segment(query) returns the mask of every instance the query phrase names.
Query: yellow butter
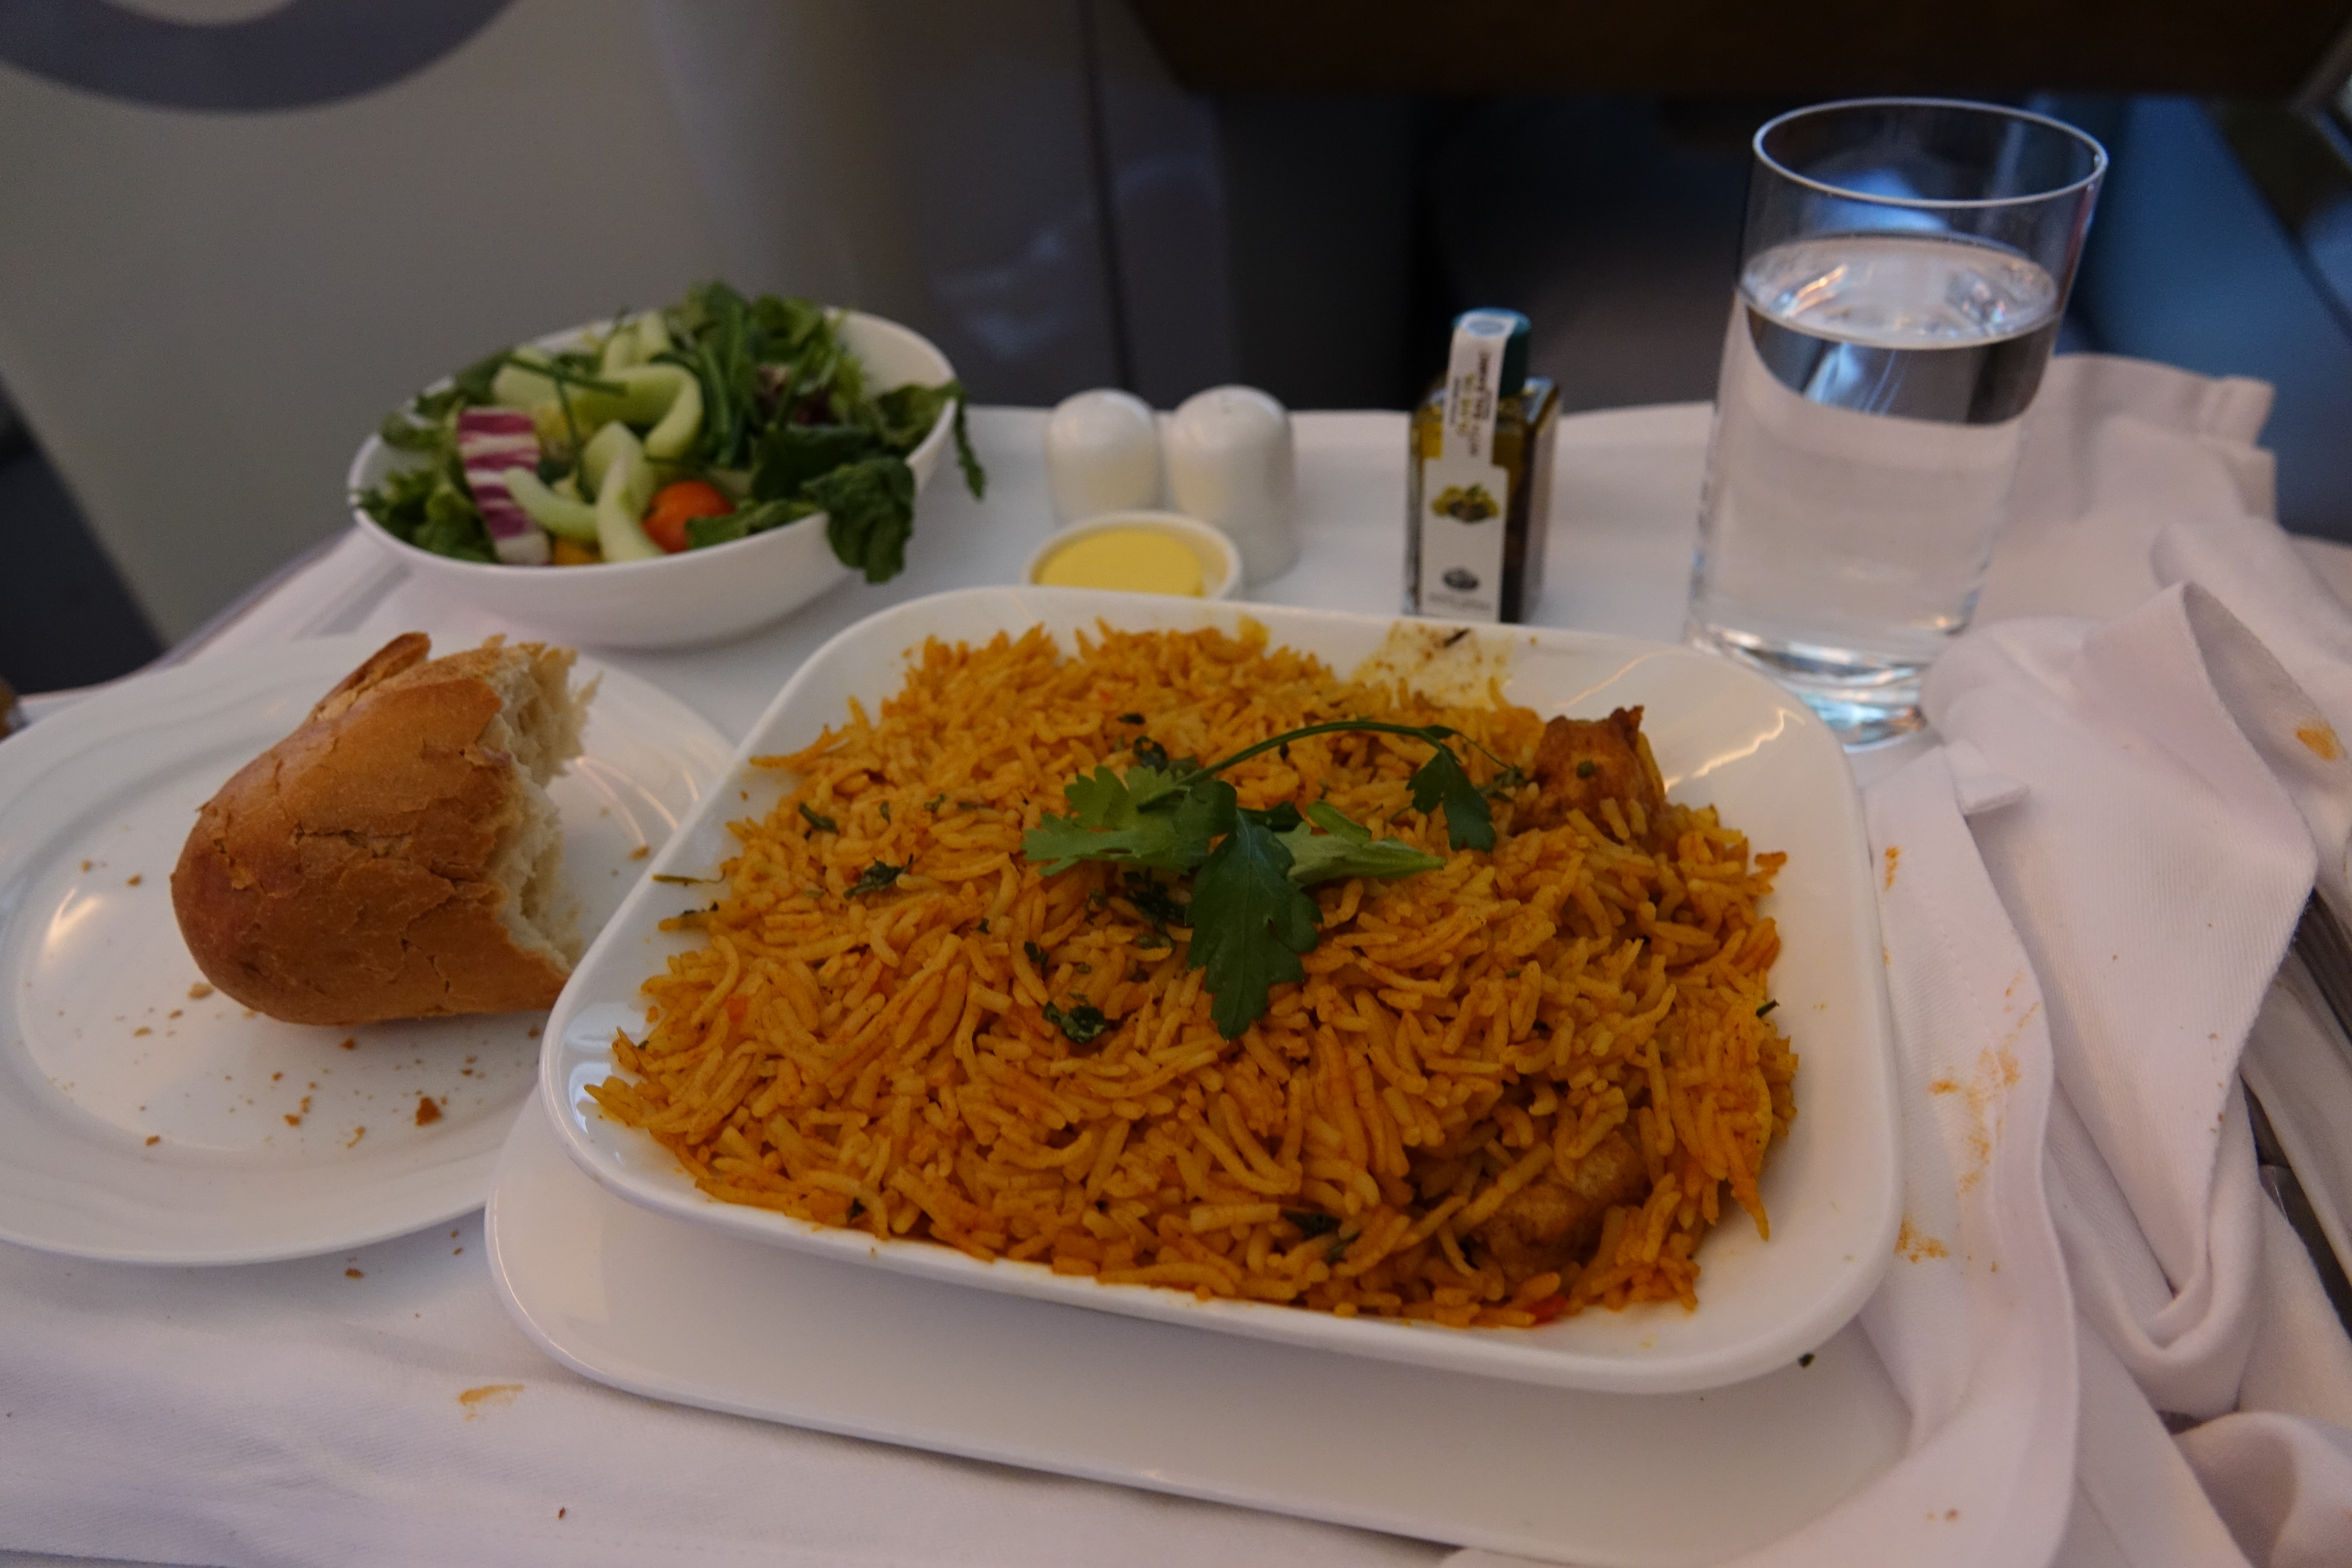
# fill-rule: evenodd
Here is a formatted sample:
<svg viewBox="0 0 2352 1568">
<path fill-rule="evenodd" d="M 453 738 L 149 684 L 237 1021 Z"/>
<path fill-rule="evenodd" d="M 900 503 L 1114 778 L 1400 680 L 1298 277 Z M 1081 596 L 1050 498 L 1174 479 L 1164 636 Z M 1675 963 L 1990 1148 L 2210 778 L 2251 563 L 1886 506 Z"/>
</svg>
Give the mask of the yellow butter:
<svg viewBox="0 0 2352 1568">
<path fill-rule="evenodd" d="M 1146 528 L 1118 528 L 1086 535 L 1052 554 L 1039 570 L 1037 579 L 1042 584 L 1201 596 L 1204 589 L 1201 562 L 1190 547 L 1171 535 Z"/>
</svg>

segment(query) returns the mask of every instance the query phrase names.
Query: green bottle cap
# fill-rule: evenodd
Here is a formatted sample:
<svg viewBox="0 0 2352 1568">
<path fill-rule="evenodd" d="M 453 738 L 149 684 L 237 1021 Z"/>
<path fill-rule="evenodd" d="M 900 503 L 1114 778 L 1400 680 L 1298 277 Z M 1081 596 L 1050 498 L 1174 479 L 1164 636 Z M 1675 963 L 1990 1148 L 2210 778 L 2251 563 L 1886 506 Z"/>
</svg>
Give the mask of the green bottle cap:
<svg viewBox="0 0 2352 1568">
<path fill-rule="evenodd" d="M 1466 327 L 1484 336 L 1507 335 L 1497 391 L 1500 396 L 1514 396 L 1523 390 L 1527 377 L 1531 327 L 1528 319 L 1518 311 L 1496 309 L 1480 309 L 1464 312 L 1454 321 L 1457 334 Z"/>
</svg>

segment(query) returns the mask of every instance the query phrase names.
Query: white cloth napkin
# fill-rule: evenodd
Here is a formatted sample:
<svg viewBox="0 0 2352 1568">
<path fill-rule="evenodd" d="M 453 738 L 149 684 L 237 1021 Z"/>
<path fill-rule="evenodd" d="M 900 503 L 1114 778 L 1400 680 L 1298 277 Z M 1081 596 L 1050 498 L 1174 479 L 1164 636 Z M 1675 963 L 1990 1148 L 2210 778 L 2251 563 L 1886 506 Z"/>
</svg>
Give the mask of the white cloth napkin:
<svg viewBox="0 0 2352 1568">
<path fill-rule="evenodd" d="M 2159 587 L 2149 551 L 2158 534 L 2174 521 L 2275 515 L 2273 458 L 2254 444 L 2273 398 L 2268 384 L 2241 377 L 2210 378 L 2143 361 L 2100 355 L 2069 355 L 2053 360 L 2032 410 L 2012 510 L 1979 598 L 1977 626 L 2028 616 L 2060 614 L 2105 618 L 2137 606 Z"/>
<path fill-rule="evenodd" d="M 1864 1310 L 1864 1324 L 1912 1410 L 1906 1455 L 1845 1506 L 1742 1563 L 1746 1568 L 1898 1562 L 1911 1564 L 2034 1563 L 2050 1556 L 2068 1516 L 2068 1467 L 2074 1446 L 2074 1346 L 2063 1264 L 2050 1224 L 2040 1150 L 2053 1090 L 2046 1011 L 2032 969 L 1972 844 L 1967 816 L 2015 810 L 2018 788 L 1963 745 L 1929 752 L 1885 781 L 1868 796 L 1870 830 L 1882 876 L 1881 919 L 1897 1036 L 1904 1122 L 1906 1212 L 1891 1273 Z"/>
<path fill-rule="evenodd" d="M 2034 519 L 2003 565 L 2013 608 L 2024 584 L 2096 584 L 2108 595 L 2135 577 L 2117 562 L 2144 551 L 2141 585 L 2172 584 L 2110 618 L 1996 619 L 1957 645 L 1930 676 L 1927 705 L 1940 734 L 2025 787 L 2015 804 L 1971 820 L 1977 848 L 2042 989 L 2056 1089 L 2045 1141 L 2051 1219 L 2063 1246 L 2081 1331 L 2078 1468 L 2062 1560 L 2162 1564 L 2245 1559 L 2275 1564 L 2352 1562 L 2352 1436 L 2336 1425 L 2352 1407 L 2352 1352 L 2320 1296 L 2306 1255 L 2257 1188 L 2238 1067 L 2314 879 L 2334 902 L 2347 896 L 2346 847 L 2352 832 L 2352 769 L 2336 737 L 2352 698 L 2352 619 L 2318 586 L 2275 524 L 2246 510 L 2269 501 L 2266 461 L 2210 424 L 2258 417 L 2257 399 L 2225 386 L 2202 398 L 2158 372 L 2144 408 L 2075 424 L 2089 483 L 2081 512 Z M 1874 833 L 1898 832 L 1890 780 L 1873 790 Z M 1984 924 L 1955 928 L 1954 950 L 2001 942 L 2010 933 Z M 1938 963 L 1933 951 L 1906 950 L 1890 909 L 1890 947 L 1895 965 Z M 2092 366 L 2101 396 L 2128 392 L 2128 370 Z M 2166 1442 L 2157 1412 L 2198 1425 L 2177 1445 Z M 1930 894 L 1958 910 L 1969 894 L 1952 887 Z M 2297 1414 L 2227 1414 L 2269 1402 Z M 2029 1561 L 1992 1552 L 1966 1562 Z"/>
</svg>

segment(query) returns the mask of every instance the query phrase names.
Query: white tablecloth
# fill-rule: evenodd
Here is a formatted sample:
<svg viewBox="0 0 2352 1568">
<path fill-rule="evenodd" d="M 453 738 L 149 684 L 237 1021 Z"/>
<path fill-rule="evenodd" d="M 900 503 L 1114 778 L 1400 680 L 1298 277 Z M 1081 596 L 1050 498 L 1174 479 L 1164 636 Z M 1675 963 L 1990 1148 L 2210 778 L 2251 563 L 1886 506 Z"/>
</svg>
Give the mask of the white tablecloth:
<svg viewBox="0 0 2352 1568">
<path fill-rule="evenodd" d="M 72 1325 L 47 1342 L 0 1331 L 0 1469 L 16 1470 L 16 1504 L 0 1515 L 0 1548 L 184 1563 L 451 1561 L 554 1562 L 593 1541 L 615 1561 L 695 1556 L 677 1543 L 716 1519 L 789 1563 L 1437 1563 L 1442 1546 L 985 1466 L 650 1403 L 591 1384 L 546 1361 L 503 1315 L 486 1274 L 479 1217 L 332 1258 L 241 1268 L 157 1269 L 70 1261 L 0 1246 L 0 1321 Z M 1703 405 L 1582 415 L 1562 423 L 1551 561 L 1539 622 L 1667 640 L 1679 636 L 1708 416 Z M 977 409 L 971 426 L 991 475 L 988 500 L 975 504 L 945 476 L 923 499 L 908 574 L 882 589 L 849 584 L 766 632 L 710 649 L 598 656 L 667 689 L 738 738 L 799 662 L 833 634 L 882 605 L 953 586 L 1010 581 L 1051 523 L 1040 453 L 1044 413 Z M 1385 613 L 1398 606 L 1405 425 L 1399 414 L 1298 416 L 1302 556 L 1294 570 L 1252 595 L 1272 602 Z M 449 647 L 506 627 L 474 611 L 429 600 L 355 534 L 326 551 L 193 650 L 194 658 L 314 635 L 425 628 Z M 583 1495 L 566 1476 L 566 1435 L 593 1431 L 599 1442 L 701 1444 L 726 1459 L 694 1484 Z M 244 1496 L 184 1497 L 184 1444 L 214 1440 L 256 1447 Z M 96 1451 L 120 1465 L 116 1506 L 92 1511 L 85 1475 L 46 1508 L 39 1480 L 47 1456 Z M 279 1486 L 336 1489 L 332 1523 L 289 1542 Z M 224 1385 L 212 1363 L 220 1347 L 278 1347 L 268 1386 Z M 483 1503 L 511 1505 L 512 1524 L 493 1540 L 449 1537 L 436 1518 L 478 1519 Z M 2352 581 L 2352 552 L 2312 545 L 2307 552 L 2342 595 Z M 439 1412 L 446 1440 L 376 1442 L 373 1431 L 415 1432 L 419 1412 Z M 136 1381 L 86 1376 L 93 1348 L 142 1369 Z M 284 1430 L 257 1441 L 254 1401 L 282 1401 Z M 463 1393 L 511 1385 L 516 1393 L 460 1402 Z"/>
</svg>

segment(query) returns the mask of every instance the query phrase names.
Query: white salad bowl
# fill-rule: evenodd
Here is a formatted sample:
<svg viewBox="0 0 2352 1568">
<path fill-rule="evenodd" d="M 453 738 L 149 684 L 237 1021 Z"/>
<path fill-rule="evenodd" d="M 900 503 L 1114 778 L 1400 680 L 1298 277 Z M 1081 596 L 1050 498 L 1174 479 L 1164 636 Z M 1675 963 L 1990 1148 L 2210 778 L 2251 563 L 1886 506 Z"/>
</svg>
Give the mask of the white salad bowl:
<svg viewBox="0 0 2352 1568">
<path fill-rule="evenodd" d="M 359 530 L 415 575 L 451 596 L 491 611 L 517 625 L 576 644 L 614 647 L 667 647 L 715 641 L 743 633 L 794 611 L 852 575 L 832 551 L 822 512 L 740 541 L 648 560 L 573 567 L 517 566 L 456 560 L 411 545 L 387 531 L 358 506 L 357 498 L 404 461 L 373 434 L 358 448 L 346 480 Z M 851 310 L 841 318 L 841 334 L 866 369 L 870 387 L 878 392 L 910 384 L 939 385 L 955 375 L 945 355 L 926 338 L 898 323 Z M 920 492 L 950 438 L 954 410 L 950 405 L 907 459 Z M 574 348 L 596 327 L 573 328 L 536 341 L 550 351 Z"/>
</svg>

